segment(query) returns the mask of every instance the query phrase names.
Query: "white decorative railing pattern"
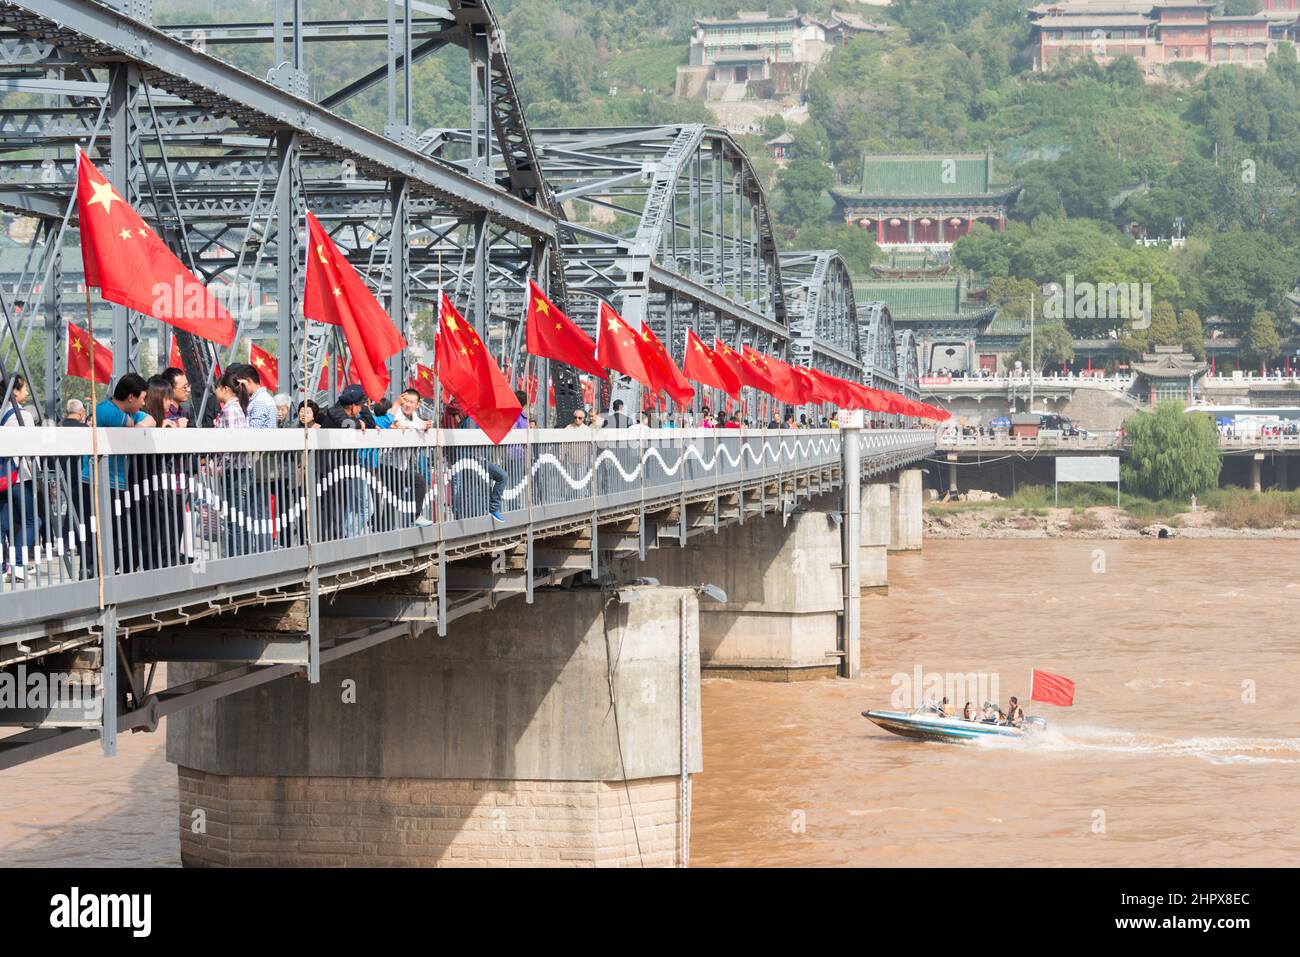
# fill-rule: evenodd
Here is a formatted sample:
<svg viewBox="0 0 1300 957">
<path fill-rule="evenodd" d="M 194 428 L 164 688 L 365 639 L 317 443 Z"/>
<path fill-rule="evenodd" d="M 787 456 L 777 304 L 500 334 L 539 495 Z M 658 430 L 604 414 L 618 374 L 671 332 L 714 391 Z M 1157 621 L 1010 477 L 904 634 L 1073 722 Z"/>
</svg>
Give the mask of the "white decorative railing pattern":
<svg viewBox="0 0 1300 957">
<path fill-rule="evenodd" d="M 494 446 L 477 430 L 382 431 L 318 430 L 98 430 L 48 427 L 0 429 L 0 475 L 7 479 L 0 497 L 0 530 L 4 575 L 0 582 L 0 616 L 13 598 L 27 617 L 53 588 L 133 581 L 124 593 L 140 593 L 152 579 L 156 588 L 192 587 L 201 575 L 232 582 L 301 568 L 338 556 L 375 556 L 521 531 L 531 524 L 596 515 L 605 510 L 806 473 L 841 462 L 842 433 L 837 430 L 778 431 L 714 429 L 518 430 Z M 926 430 L 868 430 L 861 432 L 864 468 L 933 449 L 933 432 Z"/>
</svg>

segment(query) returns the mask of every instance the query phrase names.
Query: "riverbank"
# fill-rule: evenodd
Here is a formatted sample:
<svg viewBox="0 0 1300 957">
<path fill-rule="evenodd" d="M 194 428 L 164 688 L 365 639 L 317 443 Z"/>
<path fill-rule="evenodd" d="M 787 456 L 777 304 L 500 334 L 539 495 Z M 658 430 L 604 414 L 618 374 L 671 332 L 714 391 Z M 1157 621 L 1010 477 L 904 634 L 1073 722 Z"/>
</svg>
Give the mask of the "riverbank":
<svg viewBox="0 0 1300 957">
<path fill-rule="evenodd" d="M 1266 540 L 1275 539 L 1300 539 L 1300 522 L 1290 520 L 1276 527 L 1257 528 L 1233 524 L 1228 513 L 1208 509 L 1153 518 L 1115 507 L 1017 508 L 996 506 L 972 507 L 966 503 L 927 505 L 924 516 L 924 537 L 936 539 L 1034 539 L 1057 538 L 1090 539 L 1137 539 L 1147 537 Z"/>
<path fill-rule="evenodd" d="M 1257 493 L 1236 486 L 1209 490 L 1196 503 L 1192 500 L 1155 500 L 1124 493 L 1117 508 L 1114 489 L 1100 485 L 1068 484 L 1055 489 L 1033 485 L 1021 486 L 1010 498 L 974 489 L 964 493 L 956 500 L 929 502 L 924 509 L 924 536 L 939 539 L 1081 538 L 1086 539 L 1126 539 L 1171 537 L 1262 540 L 1273 539 L 1300 539 L 1300 491 L 1269 490 Z"/>
</svg>

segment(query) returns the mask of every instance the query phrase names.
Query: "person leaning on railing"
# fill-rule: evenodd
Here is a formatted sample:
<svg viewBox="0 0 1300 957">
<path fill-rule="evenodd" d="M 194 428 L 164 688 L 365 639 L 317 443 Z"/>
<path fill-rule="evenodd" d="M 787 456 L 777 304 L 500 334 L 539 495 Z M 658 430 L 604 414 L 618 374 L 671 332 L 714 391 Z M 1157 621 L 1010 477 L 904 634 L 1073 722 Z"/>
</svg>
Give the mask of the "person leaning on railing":
<svg viewBox="0 0 1300 957">
<path fill-rule="evenodd" d="M 135 373 L 128 373 L 119 379 L 109 396 L 96 405 L 94 421 L 99 428 L 153 428 L 157 423 L 143 410 L 148 388 L 145 378 Z M 103 522 L 111 522 L 114 515 L 121 514 L 126 519 L 115 525 L 111 571 L 135 571 L 124 562 L 124 555 L 139 556 L 141 542 L 139 524 L 129 518 L 133 513 L 129 507 L 119 510 L 117 506 L 127 498 L 127 456 L 115 455 L 107 457 L 108 487 L 110 494 L 110 513 L 101 517 Z M 92 467 L 89 457 L 82 457 L 80 492 L 77 503 L 80 526 L 85 529 L 87 575 L 94 576 L 98 565 L 98 554 L 93 523 L 95 490 Z"/>
<path fill-rule="evenodd" d="M 26 458 L 2 458 L 0 462 L 0 549 L 4 550 L 0 563 L 1 574 L 9 574 L 17 582 L 25 579 L 27 565 L 33 562 L 39 551 L 38 545 L 40 524 L 37 513 L 36 486 L 33 470 L 39 471 L 39 463 Z M 30 395 L 28 383 L 23 375 L 14 375 L 11 390 L 0 380 L 0 396 L 10 391 L 10 403 L 0 416 L 0 426 L 25 427 L 34 425 L 30 415 L 23 407 Z M 10 554 L 17 559 L 9 569 Z"/>
</svg>

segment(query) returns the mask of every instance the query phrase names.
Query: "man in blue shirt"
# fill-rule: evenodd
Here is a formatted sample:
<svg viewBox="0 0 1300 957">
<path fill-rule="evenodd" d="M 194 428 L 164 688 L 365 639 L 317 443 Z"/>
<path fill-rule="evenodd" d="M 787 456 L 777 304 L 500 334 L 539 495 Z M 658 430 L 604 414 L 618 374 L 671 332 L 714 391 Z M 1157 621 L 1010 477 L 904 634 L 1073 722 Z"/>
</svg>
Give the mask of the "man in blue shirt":
<svg viewBox="0 0 1300 957">
<path fill-rule="evenodd" d="M 246 414 L 249 429 L 274 429 L 278 427 L 277 409 L 271 393 L 261 384 L 260 374 L 254 366 L 246 363 L 240 363 L 230 367 L 248 400 Z"/>
<path fill-rule="evenodd" d="M 141 527 L 141 519 L 131 507 L 132 499 L 129 489 L 135 469 L 127 460 L 132 457 L 118 455 L 108 457 L 108 486 L 110 490 L 110 514 L 102 516 L 102 520 L 113 524 L 113 569 L 125 572 L 134 570 L 141 560 L 148 540 L 147 531 Z M 119 379 L 111 395 L 96 405 L 94 422 L 100 428 L 149 428 L 157 425 L 143 409 L 148 389 L 146 381 L 140 374 L 130 373 Z M 86 548 L 85 560 L 88 576 L 95 576 L 97 567 L 98 548 L 92 523 L 95 490 L 91 461 L 83 457 L 79 501 L 79 540 Z"/>
</svg>

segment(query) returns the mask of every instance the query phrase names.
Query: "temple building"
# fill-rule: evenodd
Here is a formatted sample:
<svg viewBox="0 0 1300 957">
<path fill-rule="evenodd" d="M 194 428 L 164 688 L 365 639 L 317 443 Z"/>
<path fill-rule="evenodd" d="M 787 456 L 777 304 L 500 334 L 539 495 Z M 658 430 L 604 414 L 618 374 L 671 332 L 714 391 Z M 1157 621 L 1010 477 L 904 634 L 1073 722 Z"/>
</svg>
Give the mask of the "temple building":
<svg viewBox="0 0 1300 957">
<path fill-rule="evenodd" d="M 676 96 L 689 98 L 700 97 L 712 101 L 738 99 L 748 94 L 764 99 L 803 91 L 809 74 L 835 46 L 861 33 L 890 31 L 891 26 L 871 23 L 854 14 L 833 11 L 823 19 L 790 10 L 785 16 L 769 15 L 764 11 L 740 11 L 731 19 L 697 18 L 690 42 L 688 64 L 677 68 Z"/>
<path fill-rule="evenodd" d="M 975 222 L 982 221 L 1001 231 L 1005 225 L 1007 208 L 1019 193 L 1018 185 L 995 185 L 992 152 L 959 154 L 866 155 L 863 159 L 861 181 L 857 188 L 840 187 L 832 190 L 838 213 L 845 222 L 871 230 L 879 247 L 909 247 L 917 249 L 946 249 L 970 231 Z"/>
<path fill-rule="evenodd" d="M 1263 0 L 1263 9 L 1254 15 L 1220 16 L 1214 13 L 1216 4 L 1210 0 L 1143 0 L 1050 0 L 1028 10 L 1033 36 L 1035 70 L 1045 71 L 1087 57 L 1104 65 L 1124 57 L 1132 57 L 1148 78 L 1164 79 L 1169 65 L 1182 62 L 1212 66 L 1228 64 L 1262 69 L 1281 40 L 1295 41 L 1300 20 L 1300 0 Z"/>
<path fill-rule="evenodd" d="M 1209 369 L 1208 364 L 1200 361 L 1176 345 L 1155 345 L 1152 352 L 1144 354 L 1140 361 L 1136 361 L 1131 365 L 1135 376 L 1134 393 L 1148 401 L 1153 405 L 1165 399 L 1175 399 L 1191 401 L 1197 396 L 1197 384 Z"/>
</svg>

